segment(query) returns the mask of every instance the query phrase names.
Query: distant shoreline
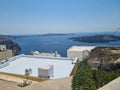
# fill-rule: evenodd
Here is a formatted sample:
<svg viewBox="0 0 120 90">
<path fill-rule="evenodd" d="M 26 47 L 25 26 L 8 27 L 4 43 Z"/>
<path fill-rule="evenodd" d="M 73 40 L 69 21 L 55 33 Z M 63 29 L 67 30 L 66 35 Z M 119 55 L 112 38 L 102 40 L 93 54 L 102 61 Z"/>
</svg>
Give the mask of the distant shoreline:
<svg viewBox="0 0 120 90">
<path fill-rule="evenodd" d="M 0 35 L 1 38 L 14 38 L 12 39 L 18 38 L 31 37 L 44 36 L 60 36 L 69 35 L 73 35 L 73 33 L 67 33 L 69 34 L 63 33 L 48 33 L 46 34 L 42 34 L 30 35 Z"/>
</svg>

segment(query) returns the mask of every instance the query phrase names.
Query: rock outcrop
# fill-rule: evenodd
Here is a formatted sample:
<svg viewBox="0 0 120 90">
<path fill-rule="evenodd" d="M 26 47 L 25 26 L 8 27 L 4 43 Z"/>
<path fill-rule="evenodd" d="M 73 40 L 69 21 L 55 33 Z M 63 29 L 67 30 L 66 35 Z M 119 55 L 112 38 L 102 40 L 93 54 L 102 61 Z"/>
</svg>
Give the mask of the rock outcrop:
<svg viewBox="0 0 120 90">
<path fill-rule="evenodd" d="M 108 70 L 109 71 L 114 70 L 120 67 L 120 62 L 118 61 L 120 57 L 120 47 L 96 47 L 96 48 L 92 50 L 89 56 L 88 62 L 92 68 L 97 69 Z"/>
<path fill-rule="evenodd" d="M 0 45 L 6 45 L 7 50 L 8 49 L 11 49 L 15 55 L 16 52 L 21 50 L 21 48 L 18 44 L 14 42 L 9 38 L 0 38 Z"/>
</svg>

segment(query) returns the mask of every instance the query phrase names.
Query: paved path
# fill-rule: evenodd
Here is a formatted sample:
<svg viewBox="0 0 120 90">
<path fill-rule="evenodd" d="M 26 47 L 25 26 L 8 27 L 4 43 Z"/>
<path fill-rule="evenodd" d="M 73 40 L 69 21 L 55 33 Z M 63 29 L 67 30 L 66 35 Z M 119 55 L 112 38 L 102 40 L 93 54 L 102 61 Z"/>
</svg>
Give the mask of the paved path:
<svg viewBox="0 0 120 90">
<path fill-rule="evenodd" d="M 48 80 L 43 82 L 38 82 L 32 81 L 32 84 L 23 88 L 19 87 L 18 88 L 18 83 L 23 82 L 24 79 L 25 81 L 25 79 L 12 76 L 1 74 L 0 75 L 0 90 L 71 90 L 71 83 L 72 77 L 68 77 L 59 79 Z"/>
</svg>

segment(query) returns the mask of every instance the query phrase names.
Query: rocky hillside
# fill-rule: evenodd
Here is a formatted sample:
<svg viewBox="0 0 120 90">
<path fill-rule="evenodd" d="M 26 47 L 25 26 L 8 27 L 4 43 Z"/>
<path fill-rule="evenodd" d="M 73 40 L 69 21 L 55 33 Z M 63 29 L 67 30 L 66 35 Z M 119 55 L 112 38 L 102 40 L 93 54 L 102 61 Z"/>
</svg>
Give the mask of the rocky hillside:
<svg viewBox="0 0 120 90">
<path fill-rule="evenodd" d="M 119 61 L 120 55 L 120 47 L 97 47 L 91 51 L 88 62 L 91 66 L 92 68 L 97 69 L 109 70 L 113 70 L 116 69 L 120 67 L 120 59 Z"/>
<path fill-rule="evenodd" d="M 12 39 L 6 38 L 0 38 L 0 44 L 2 45 L 6 45 L 6 46 L 7 49 L 11 49 L 15 55 L 16 52 L 21 50 L 20 46 L 16 43 L 11 40 Z"/>
</svg>

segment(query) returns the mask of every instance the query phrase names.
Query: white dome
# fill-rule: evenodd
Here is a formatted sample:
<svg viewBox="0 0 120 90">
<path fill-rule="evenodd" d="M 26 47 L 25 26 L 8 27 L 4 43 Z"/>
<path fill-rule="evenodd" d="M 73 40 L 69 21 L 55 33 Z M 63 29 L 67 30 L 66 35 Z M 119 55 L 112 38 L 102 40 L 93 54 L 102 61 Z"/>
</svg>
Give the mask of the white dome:
<svg viewBox="0 0 120 90">
<path fill-rule="evenodd" d="M 33 54 L 39 54 L 41 52 L 37 51 L 34 51 Z"/>
</svg>

